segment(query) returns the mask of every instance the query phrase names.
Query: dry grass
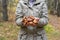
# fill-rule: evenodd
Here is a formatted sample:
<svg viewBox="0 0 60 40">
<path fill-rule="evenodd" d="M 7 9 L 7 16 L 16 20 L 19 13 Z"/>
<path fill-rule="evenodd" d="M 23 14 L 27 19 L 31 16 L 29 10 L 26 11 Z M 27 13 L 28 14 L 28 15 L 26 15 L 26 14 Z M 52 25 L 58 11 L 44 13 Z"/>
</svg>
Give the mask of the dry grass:
<svg viewBox="0 0 60 40">
<path fill-rule="evenodd" d="M 20 28 L 13 23 L 11 22 L 1 22 L 0 25 L 0 37 L 1 37 L 5 38 L 2 40 L 17 40 L 17 35 Z"/>
</svg>

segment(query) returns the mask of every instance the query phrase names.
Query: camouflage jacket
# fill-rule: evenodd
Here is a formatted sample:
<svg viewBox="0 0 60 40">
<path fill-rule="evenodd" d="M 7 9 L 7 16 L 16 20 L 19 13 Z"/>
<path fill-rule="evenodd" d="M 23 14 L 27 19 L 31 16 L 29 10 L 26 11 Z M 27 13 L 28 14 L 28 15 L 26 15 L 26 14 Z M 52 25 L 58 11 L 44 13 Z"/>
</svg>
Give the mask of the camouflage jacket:
<svg viewBox="0 0 60 40">
<path fill-rule="evenodd" d="M 42 27 L 48 23 L 48 11 L 47 4 L 45 0 L 36 0 L 31 8 L 30 4 L 29 6 L 28 0 L 20 0 L 17 5 L 16 12 L 16 24 L 21 25 L 19 26 L 23 27 L 22 20 L 23 17 L 26 16 L 31 16 L 29 15 L 40 18 L 38 24 L 39 27 Z"/>
</svg>

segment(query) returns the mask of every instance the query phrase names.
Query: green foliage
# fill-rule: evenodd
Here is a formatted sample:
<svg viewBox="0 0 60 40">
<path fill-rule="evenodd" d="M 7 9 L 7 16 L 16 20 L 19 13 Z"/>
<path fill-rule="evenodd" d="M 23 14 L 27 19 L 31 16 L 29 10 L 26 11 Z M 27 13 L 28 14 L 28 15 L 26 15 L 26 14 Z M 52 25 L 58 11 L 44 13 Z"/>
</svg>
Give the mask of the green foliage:
<svg viewBox="0 0 60 40">
<path fill-rule="evenodd" d="M 53 27 L 53 26 L 49 24 L 45 26 L 44 29 L 45 29 L 47 33 L 52 33 L 56 31 Z"/>
<path fill-rule="evenodd" d="M 49 40 L 60 40 L 59 37 L 60 39 L 60 31 L 54 28 L 55 27 L 49 24 L 45 26 L 44 29 L 45 29 Z"/>
<path fill-rule="evenodd" d="M 6 38 L 4 37 L 0 37 L 0 40 L 6 40 Z"/>
<path fill-rule="evenodd" d="M 2 22 L 1 24 L 0 22 L 0 27 L 3 26 Z"/>
</svg>

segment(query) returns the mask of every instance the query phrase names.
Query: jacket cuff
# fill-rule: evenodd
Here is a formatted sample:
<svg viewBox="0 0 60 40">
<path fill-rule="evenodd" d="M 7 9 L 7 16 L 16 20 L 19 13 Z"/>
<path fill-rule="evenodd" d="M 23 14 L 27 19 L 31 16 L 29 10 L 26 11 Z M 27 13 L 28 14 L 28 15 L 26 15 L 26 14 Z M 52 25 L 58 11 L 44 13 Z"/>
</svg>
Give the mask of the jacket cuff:
<svg viewBox="0 0 60 40">
<path fill-rule="evenodd" d="M 38 24 L 39 27 L 42 27 L 48 24 L 48 19 L 46 18 L 40 18 Z"/>
<path fill-rule="evenodd" d="M 22 26 L 23 25 L 22 20 L 21 18 L 20 18 L 16 20 L 16 24 L 19 26 Z"/>
</svg>

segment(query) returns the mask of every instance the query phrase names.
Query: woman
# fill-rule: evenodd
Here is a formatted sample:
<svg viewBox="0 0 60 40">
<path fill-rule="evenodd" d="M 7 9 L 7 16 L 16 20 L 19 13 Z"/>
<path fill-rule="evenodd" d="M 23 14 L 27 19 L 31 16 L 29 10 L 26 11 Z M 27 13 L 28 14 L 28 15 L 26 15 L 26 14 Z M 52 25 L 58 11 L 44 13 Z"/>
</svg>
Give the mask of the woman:
<svg viewBox="0 0 60 40">
<path fill-rule="evenodd" d="M 18 40 L 47 40 L 44 28 L 43 27 L 48 24 L 48 14 L 47 16 L 48 12 L 47 5 L 45 0 L 20 0 L 17 6 L 16 13 L 16 24 L 20 26 L 21 26 L 21 30 L 19 31 Z M 26 27 L 23 23 L 22 21 L 25 15 L 25 17 L 32 16 L 36 19 L 37 18 L 38 18 L 40 19 L 36 22 L 39 24 L 35 25 L 34 24 L 35 27 L 32 26 L 34 25 L 30 26 L 28 26 Z M 33 31 L 33 29 L 34 29 L 34 30 Z"/>
</svg>

